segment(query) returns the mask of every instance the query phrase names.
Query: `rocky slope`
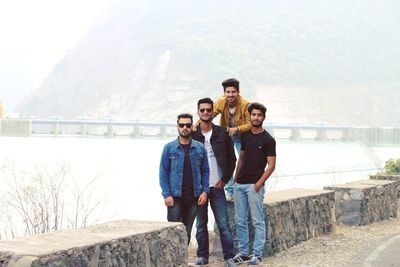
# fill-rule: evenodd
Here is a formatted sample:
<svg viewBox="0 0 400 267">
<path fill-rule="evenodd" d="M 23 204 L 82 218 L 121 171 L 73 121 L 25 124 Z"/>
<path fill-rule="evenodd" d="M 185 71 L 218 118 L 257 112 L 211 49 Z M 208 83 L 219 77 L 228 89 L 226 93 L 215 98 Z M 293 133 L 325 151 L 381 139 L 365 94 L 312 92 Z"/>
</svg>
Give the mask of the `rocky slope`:
<svg viewBox="0 0 400 267">
<path fill-rule="evenodd" d="M 158 119 L 173 120 L 176 114 L 183 111 L 194 111 L 197 99 L 206 96 L 215 98 L 222 94 L 221 81 L 228 77 L 236 77 L 242 81 L 242 94 L 251 99 L 264 102 L 269 107 L 270 121 L 291 121 L 388 125 L 399 124 L 400 110 L 393 107 L 394 99 L 400 99 L 398 74 L 400 69 L 400 31 L 397 11 L 400 7 L 398 2 L 390 0 L 377 1 L 367 0 L 338 1 L 334 0 L 322 1 L 310 0 L 298 2 L 288 1 L 256 0 L 252 1 L 226 0 L 216 1 L 150 0 L 134 1 L 122 0 L 116 2 L 91 28 L 77 46 L 66 54 L 39 88 L 19 107 L 23 114 L 41 117 L 56 115 L 71 117 L 86 116 L 96 118 L 113 117 L 123 119 Z"/>
</svg>

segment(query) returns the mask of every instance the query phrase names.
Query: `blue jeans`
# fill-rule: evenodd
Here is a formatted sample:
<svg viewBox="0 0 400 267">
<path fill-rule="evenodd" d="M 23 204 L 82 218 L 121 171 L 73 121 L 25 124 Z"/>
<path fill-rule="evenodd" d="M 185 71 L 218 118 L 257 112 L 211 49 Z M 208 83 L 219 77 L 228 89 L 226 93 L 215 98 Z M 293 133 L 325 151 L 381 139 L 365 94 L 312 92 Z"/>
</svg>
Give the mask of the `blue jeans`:
<svg viewBox="0 0 400 267">
<path fill-rule="evenodd" d="M 173 197 L 174 201 L 174 205 L 171 207 L 167 207 L 167 220 L 170 222 L 181 222 L 185 225 L 188 239 L 188 245 L 190 241 L 192 227 L 196 216 L 197 208 L 198 210 L 197 198 L 192 197 L 192 198 L 177 197 Z"/>
<path fill-rule="evenodd" d="M 233 143 L 236 151 L 237 153 L 237 158 L 239 157 L 238 155 L 240 154 L 241 146 L 241 141 L 239 136 L 237 135 L 233 135 L 232 138 Z M 231 178 L 227 184 L 225 186 L 225 191 L 230 195 L 234 195 L 234 180 L 232 176 Z"/>
<path fill-rule="evenodd" d="M 248 245 L 249 241 L 248 220 L 248 212 L 250 209 L 251 220 L 254 230 L 254 240 L 252 252 L 255 256 L 262 257 L 266 238 L 265 215 L 264 217 L 263 203 L 265 190 L 263 186 L 258 193 L 254 188 L 254 184 L 240 184 L 236 183 L 235 186 L 235 220 L 237 229 L 238 247 L 238 252 L 244 255 L 249 255 L 249 250 Z"/>
<path fill-rule="evenodd" d="M 209 200 L 219 232 L 223 253 L 224 259 L 226 260 L 234 257 L 233 247 L 233 238 L 231 230 L 229 224 L 227 208 L 227 204 L 225 195 L 224 190 L 213 187 L 210 187 Z M 198 208 L 196 224 L 197 230 L 196 237 L 198 244 L 197 257 L 202 257 L 209 258 L 209 241 L 207 225 L 208 221 L 208 204 L 201 206 Z"/>
</svg>

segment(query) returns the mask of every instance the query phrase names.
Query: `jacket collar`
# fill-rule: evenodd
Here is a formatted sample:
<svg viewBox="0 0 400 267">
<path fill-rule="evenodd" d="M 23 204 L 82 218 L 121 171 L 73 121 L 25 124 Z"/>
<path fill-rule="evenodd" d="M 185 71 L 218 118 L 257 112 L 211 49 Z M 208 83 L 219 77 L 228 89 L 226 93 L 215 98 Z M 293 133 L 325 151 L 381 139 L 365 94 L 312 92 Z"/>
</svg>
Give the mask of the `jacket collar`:
<svg viewBox="0 0 400 267">
<path fill-rule="evenodd" d="M 212 125 L 212 133 L 211 137 L 214 137 L 219 135 L 219 131 L 216 129 L 217 127 L 213 122 Z M 200 125 L 202 123 L 200 122 L 195 132 L 195 135 L 198 136 L 202 136 L 204 137 L 203 133 L 202 133 Z"/>
<path fill-rule="evenodd" d="M 178 136 L 174 141 L 174 148 L 177 149 L 180 147 L 179 138 Z M 191 148 L 195 147 L 193 138 L 191 141 Z"/>
</svg>

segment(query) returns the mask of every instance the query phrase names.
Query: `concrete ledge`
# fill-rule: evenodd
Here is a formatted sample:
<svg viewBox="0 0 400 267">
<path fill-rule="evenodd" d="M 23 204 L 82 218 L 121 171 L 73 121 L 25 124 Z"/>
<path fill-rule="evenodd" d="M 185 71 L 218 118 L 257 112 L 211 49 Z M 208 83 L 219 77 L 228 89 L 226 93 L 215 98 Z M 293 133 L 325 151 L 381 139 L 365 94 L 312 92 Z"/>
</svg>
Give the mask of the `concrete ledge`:
<svg viewBox="0 0 400 267">
<path fill-rule="evenodd" d="M 392 181 L 374 180 L 362 180 L 349 183 L 324 187 L 324 189 L 335 191 L 336 211 L 336 219 L 338 223 L 350 225 L 365 225 L 377 221 L 390 218 L 391 217 L 397 217 L 397 199 L 396 182 Z"/>
<path fill-rule="evenodd" d="M 92 226 L 82 229 L 60 231 L 0 242 L 0 267 L 20 266 L 22 267 L 29 266 L 111 266 L 186 266 L 188 254 L 187 247 L 187 239 L 185 227 L 179 223 L 153 222 L 122 220 Z"/>
<path fill-rule="evenodd" d="M 14 119 L 2 119 L 4 120 L 0 120 L 0 135 L 19 136 L 30 136 L 31 134 L 32 124 L 30 120 Z"/>
<path fill-rule="evenodd" d="M 267 235 L 266 244 L 264 250 L 265 255 L 271 255 L 286 249 L 299 243 L 318 236 L 326 235 L 334 231 L 335 222 L 334 201 L 334 192 L 325 190 L 294 189 L 275 192 L 267 193 L 264 202 L 264 210 L 266 215 Z M 231 201 L 228 206 L 229 211 L 230 223 L 233 233 L 236 245 L 237 245 L 236 232 L 236 226 L 234 220 L 234 205 Z M 250 221 L 249 224 L 250 238 L 249 247 L 251 249 L 254 236 L 254 234 Z"/>
</svg>

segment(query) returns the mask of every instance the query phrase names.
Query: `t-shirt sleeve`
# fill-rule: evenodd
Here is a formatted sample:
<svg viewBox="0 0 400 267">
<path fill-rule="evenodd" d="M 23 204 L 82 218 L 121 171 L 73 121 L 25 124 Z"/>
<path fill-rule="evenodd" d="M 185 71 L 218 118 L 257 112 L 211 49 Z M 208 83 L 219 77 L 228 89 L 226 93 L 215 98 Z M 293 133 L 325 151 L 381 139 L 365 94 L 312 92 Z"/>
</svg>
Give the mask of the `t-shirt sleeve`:
<svg viewBox="0 0 400 267">
<path fill-rule="evenodd" d="M 267 141 L 266 148 L 265 152 L 266 156 L 276 156 L 276 142 L 274 138 L 268 138 Z"/>
</svg>

